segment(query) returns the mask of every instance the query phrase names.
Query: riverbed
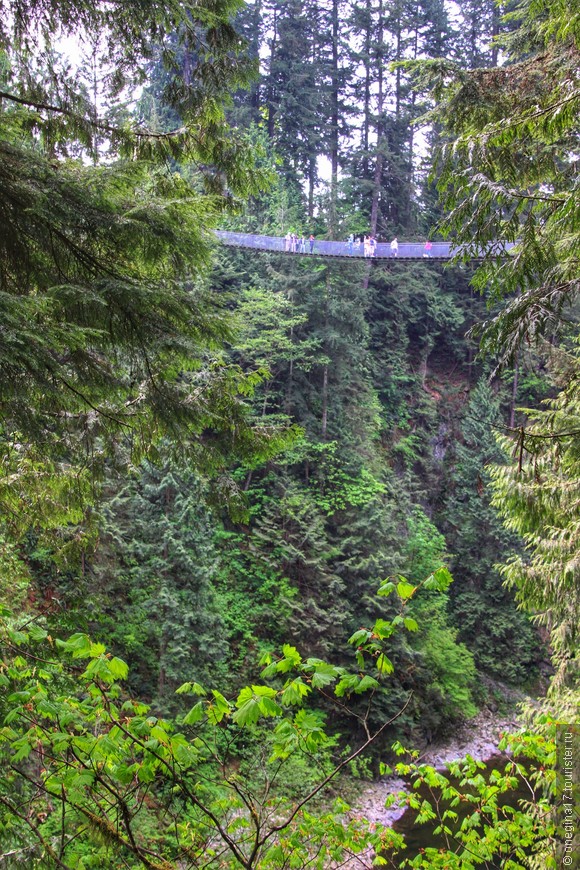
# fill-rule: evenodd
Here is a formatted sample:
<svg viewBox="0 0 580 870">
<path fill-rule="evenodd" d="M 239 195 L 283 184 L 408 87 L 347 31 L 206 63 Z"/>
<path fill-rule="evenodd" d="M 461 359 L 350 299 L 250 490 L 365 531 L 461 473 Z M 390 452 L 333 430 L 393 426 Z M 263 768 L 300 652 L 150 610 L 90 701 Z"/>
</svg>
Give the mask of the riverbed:
<svg viewBox="0 0 580 870">
<path fill-rule="evenodd" d="M 508 715 L 482 710 L 476 717 L 461 724 L 448 739 L 426 746 L 421 752 L 417 762 L 431 765 L 443 771 L 447 763 L 458 760 L 468 755 L 479 761 L 498 761 L 498 747 L 503 735 L 515 731 L 518 726 L 516 712 Z M 358 796 L 352 803 L 352 816 L 366 819 L 372 824 L 379 824 L 397 829 L 403 832 L 409 826 L 403 817 L 410 812 L 407 807 L 384 807 L 387 797 L 395 793 L 408 791 L 408 785 L 403 778 L 394 775 L 383 777 L 377 781 L 361 783 L 361 789 Z M 357 856 L 340 865 L 345 870 L 360 870 L 373 867 L 374 853 L 368 852 Z"/>
<path fill-rule="evenodd" d="M 476 717 L 461 724 L 450 738 L 443 742 L 425 746 L 416 763 L 424 763 L 443 770 L 447 763 L 460 759 L 469 754 L 476 760 L 487 761 L 498 754 L 498 745 L 504 733 L 514 731 L 517 727 L 517 718 L 515 712 L 510 715 L 501 715 L 483 709 Z M 386 776 L 374 782 L 361 783 L 361 791 L 353 808 L 354 814 L 364 817 L 370 822 L 390 825 L 404 814 L 406 808 L 395 807 L 385 808 L 385 800 L 390 794 L 407 790 L 406 782 L 398 776 Z"/>
</svg>

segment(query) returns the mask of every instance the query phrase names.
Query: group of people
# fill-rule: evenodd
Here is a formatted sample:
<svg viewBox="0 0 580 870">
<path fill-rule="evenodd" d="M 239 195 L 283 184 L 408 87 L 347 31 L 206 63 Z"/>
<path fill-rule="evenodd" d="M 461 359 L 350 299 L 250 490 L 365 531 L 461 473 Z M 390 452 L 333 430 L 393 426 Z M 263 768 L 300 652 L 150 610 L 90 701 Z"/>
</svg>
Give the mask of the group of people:
<svg viewBox="0 0 580 870">
<path fill-rule="evenodd" d="M 304 235 L 300 236 L 293 232 L 288 232 L 285 237 L 285 252 L 300 253 L 306 253 L 307 245 L 306 239 Z M 309 253 L 312 253 L 314 248 L 315 237 L 311 234 L 308 240 Z"/>
<path fill-rule="evenodd" d="M 364 257 L 375 257 L 377 242 L 373 234 L 363 236 L 363 249 Z M 347 249 L 350 254 L 359 253 L 361 244 L 360 238 L 354 238 L 352 233 L 347 240 Z M 399 245 L 397 237 L 394 237 L 390 244 L 390 256 L 394 258 L 398 257 L 399 251 Z M 431 258 L 432 242 L 427 240 L 424 246 L 423 258 Z"/>
<path fill-rule="evenodd" d="M 363 254 L 365 258 L 371 258 L 375 256 L 377 243 L 374 234 L 364 235 L 362 239 L 351 233 L 346 241 L 347 249 L 349 255 L 360 256 L 361 243 L 363 250 Z M 311 255 L 314 251 L 315 237 L 311 234 L 307 240 L 305 235 L 298 236 L 295 232 L 288 231 L 284 239 L 285 245 L 285 252 L 298 253 L 307 253 L 307 247 Z M 399 252 L 399 245 L 397 237 L 394 237 L 390 244 L 390 256 L 397 259 Z M 428 240 L 424 244 L 423 258 L 431 258 L 432 242 Z"/>
<path fill-rule="evenodd" d="M 362 243 L 364 257 L 374 257 L 377 243 L 374 235 L 364 235 Z M 360 237 L 355 238 L 353 234 L 350 234 L 347 240 L 347 250 L 350 255 L 360 255 L 361 241 Z"/>
</svg>

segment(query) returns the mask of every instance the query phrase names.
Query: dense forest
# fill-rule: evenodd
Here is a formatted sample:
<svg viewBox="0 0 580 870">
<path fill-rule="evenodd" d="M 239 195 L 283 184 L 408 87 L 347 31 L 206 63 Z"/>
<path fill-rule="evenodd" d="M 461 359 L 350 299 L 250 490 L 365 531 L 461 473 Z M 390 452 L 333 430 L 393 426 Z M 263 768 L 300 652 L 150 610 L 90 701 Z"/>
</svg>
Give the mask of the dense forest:
<svg viewBox="0 0 580 870">
<path fill-rule="evenodd" d="M 185 870 L 189 868 L 552 868 L 580 866 L 579 599 L 580 595 L 578 383 L 580 13 L 574 0 L 463 0 L 363 0 L 177 0 L 173 3 L 0 0 L 0 559 L 2 570 L 0 606 L 0 863 L 4 868 Z M 214 229 L 314 239 L 451 240 L 453 259 L 349 259 L 227 248 L 217 242 Z M 466 727 L 480 711 L 513 711 L 518 701 L 519 727 L 502 741 L 503 766 L 490 772 L 473 757 L 443 772 L 421 763 L 420 751 Z M 363 784 L 394 771 L 408 782 L 400 803 L 418 810 L 418 823 L 434 821 L 442 838 L 414 853 L 397 830 L 366 821 L 353 807 Z"/>
</svg>

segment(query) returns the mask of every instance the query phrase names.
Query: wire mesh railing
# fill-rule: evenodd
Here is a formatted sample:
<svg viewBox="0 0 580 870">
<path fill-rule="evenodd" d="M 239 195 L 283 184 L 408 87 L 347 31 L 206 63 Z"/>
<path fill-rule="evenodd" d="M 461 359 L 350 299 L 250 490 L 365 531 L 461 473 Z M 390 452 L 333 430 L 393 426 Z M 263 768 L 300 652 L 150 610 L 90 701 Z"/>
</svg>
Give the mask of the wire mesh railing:
<svg viewBox="0 0 580 870">
<path fill-rule="evenodd" d="M 359 239 L 343 242 L 304 238 L 291 239 L 282 237 L 223 231 L 216 231 L 216 235 L 221 242 L 226 245 L 281 253 L 364 259 L 369 257 L 369 252 L 365 253 L 363 241 Z M 398 251 L 396 255 L 391 249 L 390 243 L 377 242 L 372 253 L 372 259 L 391 259 L 397 257 L 402 259 L 437 258 L 449 259 L 451 246 L 447 243 L 433 242 L 430 251 L 426 251 L 423 243 L 398 243 Z"/>
</svg>

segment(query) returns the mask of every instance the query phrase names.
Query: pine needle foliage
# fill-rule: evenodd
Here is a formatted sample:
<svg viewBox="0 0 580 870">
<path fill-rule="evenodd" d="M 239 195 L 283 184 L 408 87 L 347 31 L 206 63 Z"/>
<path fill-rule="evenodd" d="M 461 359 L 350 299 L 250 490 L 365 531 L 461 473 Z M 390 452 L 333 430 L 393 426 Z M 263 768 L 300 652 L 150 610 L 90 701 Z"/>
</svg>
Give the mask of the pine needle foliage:
<svg viewBox="0 0 580 870">
<path fill-rule="evenodd" d="M 222 471 L 234 444 L 236 455 L 259 452 L 270 432 L 253 430 L 243 401 L 261 378 L 224 362 L 219 348 L 233 335 L 224 311 L 200 280 L 211 259 L 212 227 L 238 196 L 258 191 L 267 179 L 267 169 L 254 169 L 250 146 L 224 120 L 229 91 L 247 84 L 255 70 L 231 21 L 240 4 L 235 0 L 158 4 L 138 0 L 128 3 L 58 2 L 24 3 L 1 0 L 0 9 L 0 326 L 3 338 L 0 353 L 0 435 L 9 456 L 34 444 L 32 463 L 43 453 L 48 463 L 86 467 L 94 473 L 113 457 L 137 462 L 163 438 L 188 450 L 194 461 Z M 146 91 L 138 98 L 152 64 L 163 65 L 164 77 L 156 95 L 161 108 L 156 119 L 147 109 Z"/>
<path fill-rule="evenodd" d="M 445 60 L 428 61 L 421 66 L 421 81 L 429 86 L 438 106 L 426 117 L 444 124 L 449 140 L 442 148 L 436 172 L 446 215 L 443 228 L 460 246 L 460 256 L 471 258 L 485 253 L 485 260 L 475 277 L 475 285 L 482 291 L 487 290 L 491 302 L 505 301 L 499 312 L 482 325 L 482 349 L 497 352 L 502 360 L 511 361 L 523 341 L 531 342 L 539 335 L 553 330 L 579 290 L 578 252 L 580 241 L 577 138 L 580 103 L 579 57 L 580 53 L 580 26 L 577 5 L 570 0 L 555 3 L 523 1 L 509 17 L 519 27 L 503 40 L 506 63 L 498 68 L 466 71 Z M 505 257 L 504 242 L 516 243 Z"/>
<path fill-rule="evenodd" d="M 580 392 L 580 368 L 578 359 L 567 362 L 573 365 L 573 373 L 564 389 L 544 410 L 534 412 L 530 424 L 515 442 L 502 436 L 503 447 L 510 449 L 513 457 L 512 465 L 491 466 L 495 504 L 508 526 L 522 537 L 527 547 L 524 554 L 514 556 L 500 569 L 508 584 L 515 588 L 517 598 L 534 613 L 535 620 L 549 632 L 556 670 L 551 693 L 570 702 L 575 691 L 578 704 L 578 663 L 577 654 L 579 642 L 578 613 L 580 606 L 580 524 L 578 518 L 578 505 L 580 497 Z M 570 711 L 574 715 L 573 704 Z"/>
</svg>

